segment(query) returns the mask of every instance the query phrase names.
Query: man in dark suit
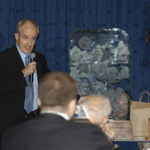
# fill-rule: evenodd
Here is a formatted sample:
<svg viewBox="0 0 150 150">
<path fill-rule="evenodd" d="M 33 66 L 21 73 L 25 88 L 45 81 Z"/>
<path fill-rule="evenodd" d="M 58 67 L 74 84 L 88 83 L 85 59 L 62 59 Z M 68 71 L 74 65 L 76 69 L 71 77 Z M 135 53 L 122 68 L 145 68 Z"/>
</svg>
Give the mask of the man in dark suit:
<svg viewBox="0 0 150 150">
<path fill-rule="evenodd" d="M 39 33 L 39 26 L 34 21 L 30 20 L 23 20 L 19 21 L 16 27 L 15 40 L 16 38 L 16 45 L 4 51 L 0 52 L 0 71 L 1 69 L 0 78 L 0 116 L 1 120 L 0 129 L 0 136 L 5 129 L 12 124 L 23 120 L 32 116 L 36 115 L 38 109 L 37 98 L 38 94 L 37 92 L 38 86 L 38 82 L 42 76 L 46 74 L 49 70 L 44 56 L 38 52 L 33 50 Z M 26 93 L 26 89 L 28 85 L 26 78 L 30 76 L 33 76 L 33 81 L 29 85 L 33 86 L 34 92 L 34 97 L 32 97 L 33 103 L 33 108 L 27 113 L 25 109 L 25 97 L 29 102 L 28 96 L 30 96 Z M 27 64 L 25 64 L 25 57 L 28 56 L 30 57 L 31 52 L 34 52 L 34 55 L 35 59 L 32 58 L 31 62 Z"/>
<path fill-rule="evenodd" d="M 54 73 L 49 73 L 43 77 L 40 81 L 39 88 L 39 97 L 41 101 L 41 115 L 33 119 L 23 123 L 21 123 L 10 128 L 4 135 L 2 142 L 2 146 L 3 150 L 50 150 L 48 149 L 55 150 L 112 150 L 112 146 L 102 131 L 98 126 L 87 123 L 78 123 L 70 120 L 75 112 L 76 104 L 77 89 L 77 85 L 75 81 L 72 77 L 65 73 L 59 72 L 52 72 Z"/>
</svg>

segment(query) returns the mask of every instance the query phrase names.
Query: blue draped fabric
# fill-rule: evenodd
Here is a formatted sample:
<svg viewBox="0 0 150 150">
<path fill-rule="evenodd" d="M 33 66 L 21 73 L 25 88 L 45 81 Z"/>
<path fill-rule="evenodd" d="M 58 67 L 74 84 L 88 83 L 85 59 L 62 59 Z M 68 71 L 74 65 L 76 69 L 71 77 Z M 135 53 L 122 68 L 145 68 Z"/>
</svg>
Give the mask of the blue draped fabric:
<svg viewBox="0 0 150 150">
<path fill-rule="evenodd" d="M 147 45 L 145 42 L 145 38 L 147 34 L 150 27 L 150 0 L 0 0 L 0 49 L 1 51 L 6 48 L 11 46 L 14 42 L 14 36 L 15 26 L 17 22 L 21 19 L 28 18 L 37 21 L 40 26 L 40 37 L 39 37 L 36 45 L 36 49 L 44 54 L 47 59 L 48 64 L 52 71 L 56 71 L 56 70 L 68 72 L 69 70 L 69 61 L 68 48 L 70 43 L 69 36 L 74 32 L 79 29 L 91 29 L 110 28 L 114 28 L 116 27 L 126 31 L 129 35 L 130 39 L 131 63 L 131 95 L 134 100 L 138 100 L 141 90 L 146 89 L 150 91 L 150 84 L 149 86 L 150 78 L 150 41 Z"/>
</svg>

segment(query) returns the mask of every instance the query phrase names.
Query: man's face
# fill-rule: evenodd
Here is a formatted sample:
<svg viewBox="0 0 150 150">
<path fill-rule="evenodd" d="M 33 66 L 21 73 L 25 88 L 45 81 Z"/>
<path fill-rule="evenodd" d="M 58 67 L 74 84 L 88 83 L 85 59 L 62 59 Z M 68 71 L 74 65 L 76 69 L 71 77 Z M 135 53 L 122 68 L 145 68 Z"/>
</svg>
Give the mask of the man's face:
<svg viewBox="0 0 150 150">
<path fill-rule="evenodd" d="M 116 117 L 120 118 L 124 118 L 124 120 L 126 116 L 127 118 L 128 110 L 128 99 L 126 95 L 124 95 L 126 94 L 122 95 L 121 94 L 120 99 L 116 100 L 115 104 L 114 113 Z"/>
<path fill-rule="evenodd" d="M 26 54 L 30 53 L 33 49 L 35 45 L 37 37 L 37 30 L 35 26 L 31 23 L 30 22 L 26 22 L 21 28 L 19 33 L 15 33 L 16 44 L 17 44 L 22 52 Z"/>
</svg>

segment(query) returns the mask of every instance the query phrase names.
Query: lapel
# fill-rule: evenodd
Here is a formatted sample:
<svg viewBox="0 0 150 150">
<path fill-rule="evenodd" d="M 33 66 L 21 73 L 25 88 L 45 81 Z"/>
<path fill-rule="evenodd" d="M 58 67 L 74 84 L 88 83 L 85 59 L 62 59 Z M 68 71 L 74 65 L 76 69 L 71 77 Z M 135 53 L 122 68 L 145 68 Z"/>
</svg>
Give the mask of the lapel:
<svg viewBox="0 0 150 150">
<path fill-rule="evenodd" d="M 36 70 L 37 69 L 38 80 L 40 80 L 43 75 L 45 72 L 42 70 L 45 70 L 45 66 L 42 65 L 43 57 L 40 56 L 42 55 L 38 52 L 36 51 L 32 51 L 36 54 L 36 56 L 34 60 L 35 62 L 36 60 L 37 66 Z"/>
<path fill-rule="evenodd" d="M 24 68 L 24 64 L 18 51 L 15 45 L 12 49 L 12 53 L 13 55 L 14 61 L 16 64 L 17 68 L 15 69 L 19 70 L 22 70 Z"/>
<path fill-rule="evenodd" d="M 41 67 L 40 60 L 37 52 L 36 51 L 32 51 L 36 54 L 36 56 L 34 60 L 37 64 L 37 68 L 36 66 L 37 71 L 38 81 L 40 79 Z"/>
</svg>

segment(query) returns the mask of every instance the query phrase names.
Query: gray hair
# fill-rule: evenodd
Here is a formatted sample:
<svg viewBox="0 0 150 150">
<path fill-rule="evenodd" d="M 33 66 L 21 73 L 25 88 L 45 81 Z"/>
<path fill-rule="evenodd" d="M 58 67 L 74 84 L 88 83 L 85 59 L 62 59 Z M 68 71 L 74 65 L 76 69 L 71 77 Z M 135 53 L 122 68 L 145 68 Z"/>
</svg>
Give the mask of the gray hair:
<svg viewBox="0 0 150 150">
<path fill-rule="evenodd" d="M 109 100 L 106 96 L 102 95 L 92 95 L 85 97 L 85 98 L 83 102 L 84 107 L 85 107 L 90 118 L 93 118 L 95 121 L 100 123 L 105 117 L 108 117 L 111 112 L 111 105 Z"/>
<path fill-rule="evenodd" d="M 21 28 L 26 22 L 30 22 L 31 23 L 36 27 L 38 35 L 39 33 L 39 26 L 35 21 L 28 19 L 24 19 L 26 20 L 20 20 L 16 25 L 16 33 L 20 33 Z"/>
</svg>

